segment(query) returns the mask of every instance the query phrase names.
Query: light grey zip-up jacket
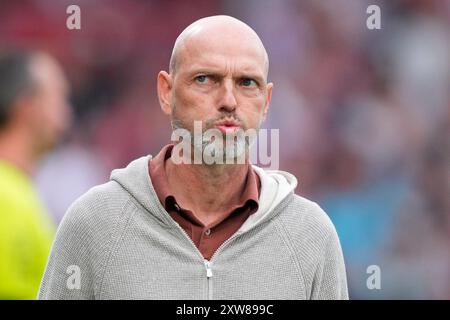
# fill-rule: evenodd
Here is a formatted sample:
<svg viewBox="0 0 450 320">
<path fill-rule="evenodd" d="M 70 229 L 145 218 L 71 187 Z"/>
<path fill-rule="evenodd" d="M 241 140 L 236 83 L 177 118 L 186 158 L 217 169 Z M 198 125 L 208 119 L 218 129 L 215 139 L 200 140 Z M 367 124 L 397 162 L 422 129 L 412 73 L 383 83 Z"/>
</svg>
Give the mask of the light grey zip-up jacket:
<svg viewBox="0 0 450 320">
<path fill-rule="evenodd" d="M 346 275 L 342 252 L 337 234 L 331 220 L 317 204 L 293 193 L 298 180 L 287 172 L 266 170 L 253 166 L 261 181 L 261 190 L 258 211 L 251 215 L 234 235 L 222 244 L 210 261 L 206 261 L 185 232 L 170 216 L 161 205 L 153 188 L 148 172 L 148 162 L 152 156 L 146 156 L 131 162 L 126 168 L 114 170 L 108 183 L 93 188 L 73 203 L 59 226 L 39 292 L 38 299 L 309 299 L 348 299 Z"/>
</svg>

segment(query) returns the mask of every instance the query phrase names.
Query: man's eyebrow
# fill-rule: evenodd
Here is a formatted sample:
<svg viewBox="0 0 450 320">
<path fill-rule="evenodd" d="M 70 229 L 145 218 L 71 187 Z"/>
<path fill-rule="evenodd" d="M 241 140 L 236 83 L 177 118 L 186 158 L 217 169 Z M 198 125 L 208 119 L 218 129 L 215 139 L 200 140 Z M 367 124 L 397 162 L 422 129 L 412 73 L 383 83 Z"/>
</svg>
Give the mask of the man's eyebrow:
<svg viewBox="0 0 450 320">
<path fill-rule="evenodd" d="M 192 70 L 186 71 L 190 78 L 191 77 L 198 74 L 213 75 L 211 76 L 223 77 L 225 76 L 223 72 L 219 70 L 211 68 L 193 68 Z M 240 72 L 236 74 L 235 74 L 233 78 L 238 79 L 242 79 L 246 78 L 253 79 L 257 81 L 262 83 L 265 81 L 265 77 L 261 74 L 249 72 Z"/>
<path fill-rule="evenodd" d="M 191 76 L 198 74 L 203 74 L 212 75 L 223 76 L 223 72 L 220 71 L 215 69 L 209 68 L 192 68 L 192 69 L 187 71 L 187 74 Z"/>
<path fill-rule="evenodd" d="M 235 78 L 242 79 L 248 78 L 249 79 L 253 79 L 262 83 L 262 82 L 266 81 L 263 79 L 265 79 L 263 75 L 260 75 L 255 73 L 251 73 L 241 72 L 243 73 L 238 73 L 235 77 Z"/>
</svg>

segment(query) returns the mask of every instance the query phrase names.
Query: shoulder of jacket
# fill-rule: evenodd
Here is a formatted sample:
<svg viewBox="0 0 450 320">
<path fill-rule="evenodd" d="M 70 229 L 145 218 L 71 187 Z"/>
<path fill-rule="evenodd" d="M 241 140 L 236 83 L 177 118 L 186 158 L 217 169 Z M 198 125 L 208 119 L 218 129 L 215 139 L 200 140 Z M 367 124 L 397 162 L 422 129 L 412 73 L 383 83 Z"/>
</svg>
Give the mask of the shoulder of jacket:
<svg viewBox="0 0 450 320">
<path fill-rule="evenodd" d="M 113 181 L 93 187 L 73 202 L 67 211 L 60 225 L 60 228 L 76 227 L 85 231 L 97 231 L 104 232 L 113 227 L 125 216 L 124 212 L 127 206 L 131 205 L 132 202 L 129 194 L 123 190 L 119 184 Z"/>
<path fill-rule="evenodd" d="M 280 216 L 280 218 L 285 228 L 291 235 L 295 239 L 307 239 L 311 238 L 315 241 L 326 241 L 330 235 L 336 232 L 335 228 L 331 220 L 324 210 L 315 202 L 293 193 L 293 198 L 287 205 Z"/>
</svg>

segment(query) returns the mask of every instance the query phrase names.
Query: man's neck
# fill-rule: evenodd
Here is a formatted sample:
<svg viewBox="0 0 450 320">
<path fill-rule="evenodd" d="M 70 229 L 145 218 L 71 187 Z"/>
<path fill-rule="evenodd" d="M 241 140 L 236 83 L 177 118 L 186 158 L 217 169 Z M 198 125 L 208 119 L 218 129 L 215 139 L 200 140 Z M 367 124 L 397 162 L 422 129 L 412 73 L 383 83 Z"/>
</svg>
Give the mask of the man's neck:
<svg viewBox="0 0 450 320">
<path fill-rule="evenodd" d="M 218 165 L 194 164 L 174 164 L 169 157 L 165 166 L 169 184 L 180 206 L 194 211 L 201 220 L 202 218 L 209 219 L 205 215 L 209 212 L 222 212 L 225 208 L 229 208 L 237 204 L 244 189 L 249 166 L 248 160 L 245 164 L 222 164 Z"/>
<path fill-rule="evenodd" d="M 36 155 L 32 152 L 32 148 L 29 144 L 30 140 L 24 133 L 15 131 L 5 131 L 0 134 L 0 159 L 4 160 L 10 163 L 26 173 L 26 174 L 31 176 L 34 172 L 34 163 L 36 159 Z"/>
</svg>

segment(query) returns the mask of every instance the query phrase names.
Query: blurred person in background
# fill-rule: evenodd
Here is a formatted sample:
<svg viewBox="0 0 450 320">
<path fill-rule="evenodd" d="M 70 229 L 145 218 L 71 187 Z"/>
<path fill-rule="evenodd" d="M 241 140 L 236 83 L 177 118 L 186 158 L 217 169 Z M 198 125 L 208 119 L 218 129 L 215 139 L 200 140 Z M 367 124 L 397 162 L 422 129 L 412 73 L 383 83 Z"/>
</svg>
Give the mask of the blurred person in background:
<svg viewBox="0 0 450 320">
<path fill-rule="evenodd" d="M 57 61 L 43 52 L 20 50 L 22 51 L 0 51 L 0 299 L 35 299 L 54 234 L 54 226 L 38 196 L 31 180 L 39 158 L 53 147 L 67 128 L 70 120 L 70 111 L 67 101 L 68 83 L 62 70 Z"/>
</svg>

